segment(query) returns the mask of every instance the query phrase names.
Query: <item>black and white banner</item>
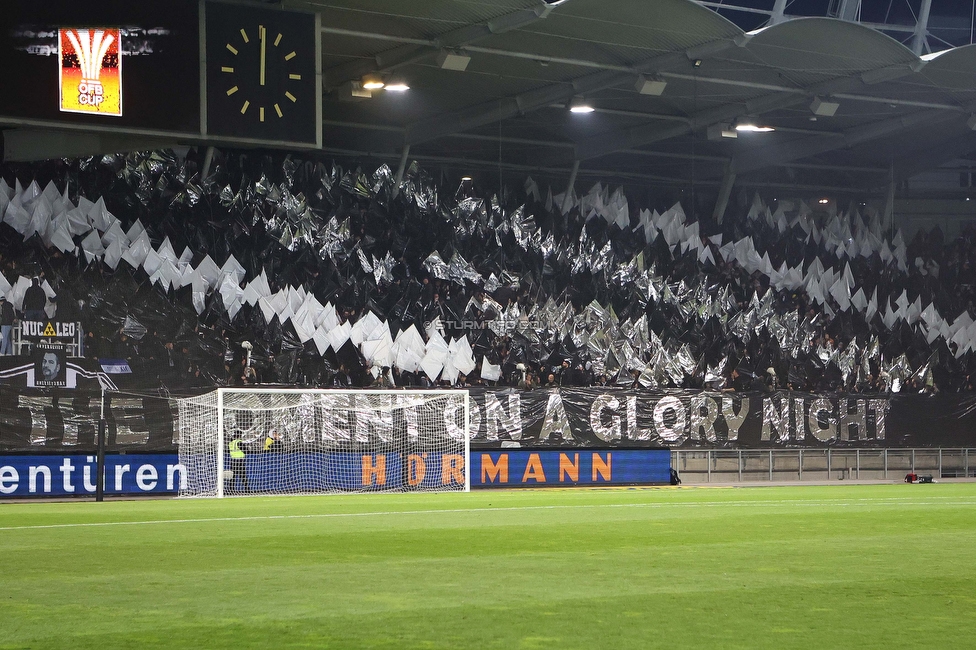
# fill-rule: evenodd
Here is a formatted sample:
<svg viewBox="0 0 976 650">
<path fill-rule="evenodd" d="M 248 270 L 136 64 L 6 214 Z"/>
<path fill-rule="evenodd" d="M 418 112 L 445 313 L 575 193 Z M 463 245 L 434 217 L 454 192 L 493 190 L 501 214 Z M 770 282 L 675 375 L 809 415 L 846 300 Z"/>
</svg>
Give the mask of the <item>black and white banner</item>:
<svg viewBox="0 0 976 650">
<path fill-rule="evenodd" d="M 876 447 L 970 446 L 976 443 L 976 414 L 971 413 L 975 401 L 971 396 L 949 395 L 932 396 L 912 395 L 869 396 L 861 395 L 816 395 L 787 392 L 765 393 L 718 393 L 694 391 L 651 393 L 647 391 L 583 388 L 526 391 L 472 391 L 474 402 L 471 419 L 474 436 L 471 444 L 478 447 L 533 446 L 590 447 L 601 446 L 734 447 L 822 447 L 826 445 Z"/>
<path fill-rule="evenodd" d="M 96 450 L 96 433 L 102 406 L 101 392 L 82 390 L 47 390 L 15 389 L 0 385 L 0 454 L 11 453 L 90 453 Z M 177 421 L 175 402 L 166 399 L 109 393 L 105 400 L 106 438 L 109 451 L 174 452 L 179 438 L 173 438 Z"/>
<path fill-rule="evenodd" d="M 966 394 L 864 396 L 860 395 L 817 395 L 787 392 L 765 393 L 723 393 L 679 391 L 665 393 L 597 388 L 567 388 L 547 390 L 471 389 L 472 448 L 480 449 L 524 447 L 583 448 L 632 447 L 711 447 L 734 448 L 797 447 L 976 447 L 976 397 Z M 0 453 L 82 453 L 94 450 L 101 392 L 16 389 L 0 385 Z M 109 393 L 106 411 L 110 451 L 171 452 L 177 450 L 179 418 L 175 400 Z M 363 428 L 382 438 L 383 433 L 374 423 L 383 420 L 361 403 L 339 419 L 357 427 L 361 418 L 372 424 Z M 306 432 L 302 435 L 327 437 L 334 427 L 323 425 L 321 432 Z M 320 421 L 333 422 L 337 416 L 325 413 Z"/>
</svg>

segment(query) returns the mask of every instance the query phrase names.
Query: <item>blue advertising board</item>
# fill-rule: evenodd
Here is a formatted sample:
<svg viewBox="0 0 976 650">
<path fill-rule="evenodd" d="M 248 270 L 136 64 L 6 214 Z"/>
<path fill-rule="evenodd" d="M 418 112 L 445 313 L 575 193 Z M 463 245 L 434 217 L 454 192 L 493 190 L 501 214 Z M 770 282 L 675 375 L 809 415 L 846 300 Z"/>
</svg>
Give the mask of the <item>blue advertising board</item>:
<svg viewBox="0 0 976 650">
<path fill-rule="evenodd" d="M 71 496 L 95 494 L 96 486 L 96 457 L 92 455 L 47 455 L 43 456 L 0 456 L 0 498 L 19 496 Z M 105 494 L 140 494 L 177 492 L 186 479 L 186 469 L 180 464 L 176 454 L 134 454 L 130 455 L 106 455 L 105 460 Z"/>
<path fill-rule="evenodd" d="M 464 485 L 464 457 L 458 454 L 420 453 L 403 455 L 395 453 L 312 452 L 251 454 L 244 460 L 248 492 L 268 492 L 340 490 L 432 489 Z M 670 451 L 659 449 L 517 450 L 471 450 L 471 488 L 582 485 L 660 484 L 670 482 Z M 0 456 L 0 498 L 28 496 L 75 496 L 95 494 L 96 458 L 92 455 Z M 186 458 L 182 464 L 176 454 L 106 455 L 105 494 L 151 494 L 174 493 L 187 486 L 188 479 L 211 484 L 193 487 L 212 490 L 216 474 L 213 457 Z M 245 490 L 241 475 L 225 482 L 226 491 Z M 225 456 L 225 469 L 233 468 L 230 459 Z"/>
<path fill-rule="evenodd" d="M 344 490 L 434 489 L 446 486 L 464 487 L 464 456 L 459 454 L 419 453 L 402 455 L 397 453 L 371 454 L 344 452 L 250 454 L 245 458 L 244 473 L 247 477 L 247 490 L 253 492 Z M 105 457 L 105 494 L 126 494 L 174 493 L 187 486 L 187 481 L 198 481 L 194 491 L 213 490 L 216 471 L 214 456 L 187 457 L 182 464 L 176 454 L 112 454 Z M 0 497 L 94 495 L 96 488 L 96 459 L 94 455 L 47 455 L 43 456 L 0 456 Z M 243 477 L 239 476 L 224 483 L 227 492 L 244 491 Z M 225 455 L 225 469 L 232 470 L 230 459 Z"/>
<path fill-rule="evenodd" d="M 666 449 L 646 449 L 514 450 L 471 450 L 471 488 L 593 485 L 669 484 L 671 453 Z"/>
<path fill-rule="evenodd" d="M 325 452 L 297 452 L 253 454 L 246 457 L 244 469 L 247 479 L 246 489 L 253 492 L 279 492 L 341 490 L 359 491 L 372 489 L 381 490 L 399 489 L 410 490 L 428 490 L 450 486 L 464 487 L 464 456 L 459 454 L 421 453 L 401 454 L 397 453 Z M 224 486 L 228 493 L 246 490 L 241 476 L 231 476 Z M 229 457 L 225 455 L 225 469 L 234 471 Z M 187 462 L 192 465 L 194 460 L 190 457 Z"/>
</svg>

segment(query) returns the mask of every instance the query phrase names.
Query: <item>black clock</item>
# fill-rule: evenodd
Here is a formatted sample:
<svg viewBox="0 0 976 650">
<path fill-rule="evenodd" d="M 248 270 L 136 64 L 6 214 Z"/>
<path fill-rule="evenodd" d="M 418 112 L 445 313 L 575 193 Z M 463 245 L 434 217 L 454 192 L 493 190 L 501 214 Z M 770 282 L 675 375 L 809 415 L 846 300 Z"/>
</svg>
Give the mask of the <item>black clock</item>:
<svg viewBox="0 0 976 650">
<path fill-rule="evenodd" d="M 284 143 L 317 144 L 317 107 L 321 101 L 316 90 L 316 15 L 248 5 L 207 2 L 206 7 L 206 32 L 207 134 L 255 139 Z"/>
</svg>

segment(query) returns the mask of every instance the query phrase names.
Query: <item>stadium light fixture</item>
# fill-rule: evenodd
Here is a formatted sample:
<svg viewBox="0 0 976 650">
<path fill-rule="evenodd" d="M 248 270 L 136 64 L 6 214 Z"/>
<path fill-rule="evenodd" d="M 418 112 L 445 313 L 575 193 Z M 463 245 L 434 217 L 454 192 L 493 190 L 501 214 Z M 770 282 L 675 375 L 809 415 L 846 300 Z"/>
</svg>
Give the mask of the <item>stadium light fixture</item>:
<svg viewBox="0 0 976 650">
<path fill-rule="evenodd" d="M 825 198 L 822 198 L 818 200 L 818 203 L 824 205 L 829 203 L 829 199 Z"/>
<path fill-rule="evenodd" d="M 757 119 L 750 117 L 740 118 L 735 124 L 735 130 L 739 132 L 764 133 L 776 131 L 773 127 L 761 124 Z"/>
<path fill-rule="evenodd" d="M 743 132 L 765 133 L 769 132 L 773 132 L 776 130 L 772 127 L 766 126 L 761 126 L 750 124 L 740 124 L 735 127 L 736 131 Z"/>
<path fill-rule="evenodd" d="M 595 108 L 587 102 L 581 95 L 577 95 L 572 100 L 570 104 L 570 111 L 574 113 L 591 113 L 595 111 Z"/>
<path fill-rule="evenodd" d="M 384 88 L 385 83 L 380 76 L 373 74 L 368 74 L 363 77 L 360 83 L 361 87 L 368 90 L 376 90 Z"/>
<path fill-rule="evenodd" d="M 404 79 L 396 77 L 387 81 L 384 89 L 388 91 L 397 92 L 404 92 L 410 89 L 410 87 Z"/>
<path fill-rule="evenodd" d="M 350 81 L 341 85 L 337 90 L 339 100 L 346 102 L 368 99 L 372 97 L 372 91 L 363 88 L 359 81 Z"/>
<path fill-rule="evenodd" d="M 458 200 L 470 198 L 474 197 L 474 192 L 473 177 L 469 175 L 465 175 L 461 177 L 461 181 L 455 194 L 455 199 Z"/>
<path fill-rule="evenodd" d="M 736 129 L 729 123 L 719 123 L 708 126 L 706 131 L 707 139 L 713 141 L 719 141 L 726 138 L 731 139 L 737 138 L 738 134 Z"/>
</svg>

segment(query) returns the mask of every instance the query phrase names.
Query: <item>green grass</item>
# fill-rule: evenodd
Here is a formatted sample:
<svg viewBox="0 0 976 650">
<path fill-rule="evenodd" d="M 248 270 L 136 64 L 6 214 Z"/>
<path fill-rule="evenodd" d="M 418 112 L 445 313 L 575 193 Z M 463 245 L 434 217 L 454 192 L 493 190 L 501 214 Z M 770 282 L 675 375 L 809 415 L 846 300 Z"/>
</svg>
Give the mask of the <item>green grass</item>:
<svg viewBox="0 0 976 650">
<path fill-rule="evenodd" d="M 976 646 L 976 484 L 480 492 L 468 494 L 388 495 L 89 503 L 0 503 L 0 648 L 582 648 L 954 648 Z"/>
</svg>

